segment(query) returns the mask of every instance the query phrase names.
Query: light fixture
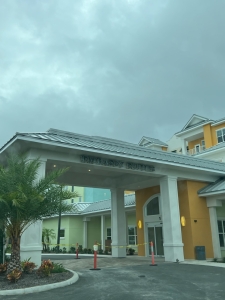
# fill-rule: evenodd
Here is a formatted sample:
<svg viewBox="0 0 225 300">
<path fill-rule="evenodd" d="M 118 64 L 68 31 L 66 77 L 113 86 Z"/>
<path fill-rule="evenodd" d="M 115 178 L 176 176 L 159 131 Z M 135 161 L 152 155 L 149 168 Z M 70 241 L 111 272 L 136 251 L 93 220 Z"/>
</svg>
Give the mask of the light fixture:
<svg viewBox="0 0 225 300">
<path fill-rule="evenodd" d="M 88 171 L 90 172 L 92 170 L 89 169 Z"/>
<path fill-rule="evenodd" d="M 138 222 L 138 228 L 141 229 L 142 227 L 142 221 L 140 219 Z"/>
<path fill-rule="evenodd" d="M 56 166 L 57 165 L 53 165 L 54 169 Z"/>
<path fill-rule="evenodd" d="M 182 227 L 186 226 L 186 220 L 184 216 L 181 216 L 181 225 Z"/>
</svg>

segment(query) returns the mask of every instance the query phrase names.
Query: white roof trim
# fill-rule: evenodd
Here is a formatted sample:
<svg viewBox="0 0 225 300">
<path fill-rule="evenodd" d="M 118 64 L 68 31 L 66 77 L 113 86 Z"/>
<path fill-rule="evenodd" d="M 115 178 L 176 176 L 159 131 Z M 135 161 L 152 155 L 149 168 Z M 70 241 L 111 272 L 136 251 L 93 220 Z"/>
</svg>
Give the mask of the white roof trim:
<svg viewBox="0 0 225 300">
<path fill-rule="evenodd" d="M 194 119 L 198 119 L 202 121 L 204 121 L 208 120 L 208 118 L 202 117 L 195 114 L 192 115 L 192 116 L 186 124 L 182 129 L 183 131 L 193 120 Z"/>
<path fill-rule="evenodd" d="M 213 127 L 224 123 L 224 128 L 225 126 L 225 119 L 223 120 L 222 120 L 218 122 L 213 123 L 211 126 Z M 220 129 L 222 129 L 221 127 Z M 219 129 L 218 128 L 218 130 L 219 130 Z"/>
<path fill-rule="evenodd" d="M 225 196 L 225 190 L 221 190 L 221 191 L 206 193 L 202 194 L 198 194 L 199 197 L 206 197 L 211 196 L 224 194 Z"/>
<path fill-rule="evenodd" d="M 200 124 L 197 126 L 192 127 L 185 130 L 181 129 L 184 130 L 175 134 L 177 136 L 181 136 L 187 133 L 188 132 L 189 132 L 204 126 L 205 125 L 212 123 L 214 121 L 210 121 L 205 123 Z"/>
</svg>

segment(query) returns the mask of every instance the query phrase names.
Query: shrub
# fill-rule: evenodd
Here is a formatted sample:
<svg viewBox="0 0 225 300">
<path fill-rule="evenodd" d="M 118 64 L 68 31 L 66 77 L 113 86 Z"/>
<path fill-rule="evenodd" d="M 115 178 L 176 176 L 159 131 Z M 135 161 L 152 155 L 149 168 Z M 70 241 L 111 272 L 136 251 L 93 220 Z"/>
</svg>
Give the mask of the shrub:
<svg viewBox="0 0 225 300">
<path fill-rule="evenodd" d="M 63 247 L 63 248 L 62 252 L 65 253 L 67 253 L 66 247 Z"/>
<path fill-rule="evenodd" d="M 128 251 L 129 255 L 133 255 L 135 251 L 135 249 L 131 248 L 129 248 Z"/>
<path fill-rule="evenodd" d="M 88 253 L 88 249 L 86 248 L 84 248 L 83 251 L 84 254 L 87 254 Z"/>
<path fill-rule="evenodd" d="M 225 257 L 222 258 L 222 263 L 225 263 Z"/>
<path fill-rule="evenodd" d="M 2 263 L 4 264 L 0 264 L 0 274 L 3 273 L 5 273 L 7 270 L 7 263 Z"/>
<path fill-rule="evenodd" d="M 75 253 L 75 247 L 71 247 L 71 249 L 70 247 L 71 253 Z"/>
<path fill-rule="evenodd" d="M 58 273 L 67 272 L 67 271 L 63 266 L 62 264 L 58 263 L 53 263 L 53 269 L 51 269 L 51 273 Z"/>
<path fill-rule="evenodd" d="M 213 258 L 213 262 L 217 262 L 218 260 L 218 258 Z"/>
<path fill-rule="evenodd" d="M 24 273 L 32 273 L 33 269 L 36 267 L 35 263 L 31 262 L 30 261 L 31 258 L 27 259 L 29 260 L 25 260 L 21 262 L 21 266 Z"/>
<path fill-rule="evenodd" d="M 106 255 L 110 254 L 108 252 L 108 249 L 105 249 L 104 254 Z"/>
<path fill-rule="evenodd" d="M 98 254 L 100 254 L 100 255 L 104 253 L 103 249 L 99 249 Z"/>
<path fill-rule="evenodd" d="M 50 259 L 48 260 L 44 260 L 41 265 L 38 269 L 37 271 L 37 275 L 40 276 L 46 277 L 50 276 L 50 274 L 53 268 L 54 267 L 52 261 L 51 263 Z"/>
<path fill-rule="evenodd" d="M 92 249 L 88 249 L 87 252 L 88 254 L 92 254 L 92 252 L 93 254 Z"/>
<path fill-rule="evenodd" d="M 22 273 L 23 272 L 17 269 L 15 269 L 7 275 L 7 279 L 11 282 L 13 283 L 17 282 L 20 277 L 21 277 Z"/>
</svg>

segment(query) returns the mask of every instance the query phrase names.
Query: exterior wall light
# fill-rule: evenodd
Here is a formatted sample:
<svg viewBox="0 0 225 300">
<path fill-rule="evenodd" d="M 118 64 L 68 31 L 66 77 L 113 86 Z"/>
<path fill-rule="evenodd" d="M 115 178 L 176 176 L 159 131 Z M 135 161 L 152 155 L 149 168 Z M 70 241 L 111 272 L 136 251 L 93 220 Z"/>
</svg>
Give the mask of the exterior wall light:
<svg viewBox="0 0 225 300">
<path fill-rule="evenodd" d="M 138 228 L 141 229 L 142 227 L 142 221 L 140 219 L 138 222 Z"/>
<path fill-rule="evenodd" d="M 184 216 L 181 216 L 181 226 L 184 227 L 186 226 L 186 220 Z"/>
</svg>

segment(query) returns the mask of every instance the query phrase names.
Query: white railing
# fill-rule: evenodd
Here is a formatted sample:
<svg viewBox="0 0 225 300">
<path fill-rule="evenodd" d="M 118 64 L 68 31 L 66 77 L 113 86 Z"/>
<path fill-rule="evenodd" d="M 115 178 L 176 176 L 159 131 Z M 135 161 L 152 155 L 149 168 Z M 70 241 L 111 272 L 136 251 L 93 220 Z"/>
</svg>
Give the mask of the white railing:
<svg viewBox="0 0 225 300">
<path fill-rule="evenodd" d="M 191 149 L 187 150 L 187 155 L 193 155 L 201 152 L 205 150 L 205 146 L 198 146 L 198 147 Z"/>
</svg>

